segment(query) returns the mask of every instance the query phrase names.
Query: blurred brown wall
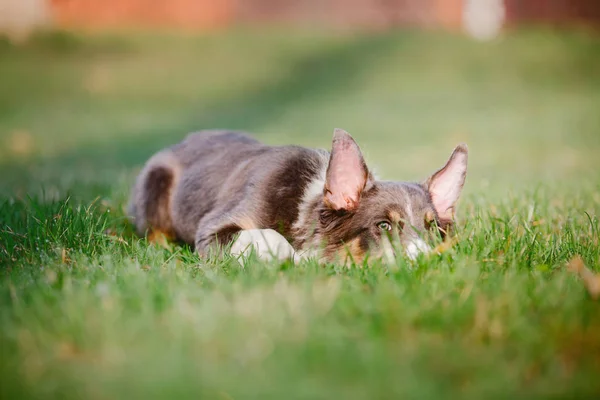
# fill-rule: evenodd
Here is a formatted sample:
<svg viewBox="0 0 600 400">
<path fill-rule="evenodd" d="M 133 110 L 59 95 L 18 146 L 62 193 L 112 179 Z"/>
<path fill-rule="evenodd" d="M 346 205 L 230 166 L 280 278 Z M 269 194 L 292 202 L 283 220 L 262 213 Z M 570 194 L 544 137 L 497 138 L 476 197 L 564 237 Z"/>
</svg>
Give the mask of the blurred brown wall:
<svg viewBox="0 0 600 400">
<path fill-rule="evenodd" d="M 292 22 L 308 21 L 335 26 L 386 27 L 399 25 L 418 26 L 436 26 L 440 25 L 458 27 L 460 23 L 461 8 L 462 0 L 306 0 L 302 1 L 286 0 L 238 0 L 236 14 L 241 21 Z"/>
<path fill-rule="evenodd" d="M 461 0 L 268 0 L 48 0 L 51 4 L 52 13 L 56 24 L 61 27 L 94 28 L 133 26 L 171 27 L 199 29 L 207 29 L 224 26 L 239 22 L 244 23 L 312 23 L 351 27 L 386 27 L 394 25 L 439 26 L 459 27 L 460 21 Z"/>
<path fill-rule="evenodd" d="M 383 28 L 401 25 L 458 29 L 461 24 L 463 0 L 46 0 L 50 2 L 55 23 L 60 27 L 97 28 L 135 26 L 170 27 L 200 30 L 226 26 L 236 23 L 272 23 L 277 24 L 300 23 L 310 23 L 335 26 Z M 600 0 L 505 0 L 508 23 L 541 22 L 559 22 L 580 21 L 600 23 Z"/>
<path fill-rule="evenodd" d="M 600 0 L 504 0 L 507 13 L 507 19 L 509 23 L 517 24 L 522 23 L 550 23 L 557 24 L 570 23 L 574 22 L 588 24 L 600 25 Z"/>
<path fill-rule="evenodd" d="M 233 19 L 233 0 L 48 0 L 51 4 L 54 23 L 63 28 L 107 28 L 137 26 L 164 27 L 172 27 L 188 29 L 209 29 L 226 25 L 231 23 Z"/>
</svg>

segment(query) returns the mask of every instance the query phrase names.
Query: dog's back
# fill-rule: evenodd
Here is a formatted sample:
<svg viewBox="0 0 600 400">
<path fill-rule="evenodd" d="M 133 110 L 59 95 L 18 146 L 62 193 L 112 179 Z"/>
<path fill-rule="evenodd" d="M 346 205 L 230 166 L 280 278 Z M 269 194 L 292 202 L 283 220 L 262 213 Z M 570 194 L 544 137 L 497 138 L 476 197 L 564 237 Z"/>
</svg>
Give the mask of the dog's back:
<svg viewBox="0 0 600 400">
<path fill-rule="evenodd" d="M 327 166 L 328 152 L 292 146 L 276 147 L 267 146 L 240 132 L 224 131 L 203 131 L 190 135 L 182 142 L 158 153 L 149 160 L 137 179 L 130 208 L 138 233 L 142 234 L 149 230 L 159 231 L 169 236 L 194 245 L 202 252 L 216 237 L 223 242 L 227 241 L 240 230 L 263 228 L 275 229 L 289 239 L 292 226 L 297 219 L 304 192 L 311 182 L 323 176 Z"/>
</svg>

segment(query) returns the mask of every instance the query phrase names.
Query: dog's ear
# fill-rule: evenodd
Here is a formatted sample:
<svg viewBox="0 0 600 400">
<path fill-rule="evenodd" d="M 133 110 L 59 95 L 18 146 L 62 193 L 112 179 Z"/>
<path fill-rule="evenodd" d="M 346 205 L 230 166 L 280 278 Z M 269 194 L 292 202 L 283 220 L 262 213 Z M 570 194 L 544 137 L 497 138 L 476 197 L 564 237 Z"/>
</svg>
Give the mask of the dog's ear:
<svg viewBox="0 0 600 400">
<path fill-rule="evenodd" d="M 369 179 L 369 173 L 360 149 L 354 140 L 348 133 L 341 129 L 335 129 L 334 132 L 331 154 L 326 174 L 326 180 L 324 190 L 324 202 L 327 207 L 336 210 L 341 210 L 352 211 L 356 209 L 359 203 L 361 194 L 366 186 Z"/>
<path fill-rule="evenodd" d="M 447 223 L 453 220 L 455 204 L 461 193 L 466 177 L 468 158 L 468 148 L 464 143 L 455 148 L 450 158 L 444 167 L 433 174 L 425 183 L 429 191 L 434 206 L 441 221 Z"/>
</svg>

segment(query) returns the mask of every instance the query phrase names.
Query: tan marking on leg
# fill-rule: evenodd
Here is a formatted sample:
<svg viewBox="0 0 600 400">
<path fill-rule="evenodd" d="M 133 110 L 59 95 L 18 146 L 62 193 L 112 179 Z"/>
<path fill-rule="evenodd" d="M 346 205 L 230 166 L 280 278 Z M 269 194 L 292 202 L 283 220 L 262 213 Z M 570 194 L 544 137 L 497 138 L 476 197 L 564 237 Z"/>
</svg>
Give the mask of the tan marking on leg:
<svg viewBox="0 0 600 400">
<path fill-rule="evenodd" d="M 154 244 L 169 250 L 171 249 L 169 242 L 175 239 L 174 235 L 173 235 L 168 232 L 164 232 L 160 230 L 154 229 L 148 234 L 147 239 L 149 243 Z"/>
<path fill-rule="evenodd" d="M 152 206 L 156 208 L 151 215 L 148 215 L 148 206 L 144 212 L 147 225 L 151 235 L 158 236 L 163 235 L 170 239 L 176 237 L 176 230 L 173 224 L 173 198 L 175 194 L 176 187 L 179 183 L 181 172 L 181 167 L 172 151 L 168 150 L 159 153 L 152 157 L 147 165 L 148 170 L 144 179 L 143 185 L 147 185 L 149 181 L 149 176 L 154 170 L 159 169 L 165 170 L 170 176 L 170 182 L 169 186 L 164 188 L 162 193 L 153 193 L 157 196 L 152 200 L 156 203 Z M 149 234 L 149 240 L 154 242 L 161 239 L 152 240 Z"/>
</svg>

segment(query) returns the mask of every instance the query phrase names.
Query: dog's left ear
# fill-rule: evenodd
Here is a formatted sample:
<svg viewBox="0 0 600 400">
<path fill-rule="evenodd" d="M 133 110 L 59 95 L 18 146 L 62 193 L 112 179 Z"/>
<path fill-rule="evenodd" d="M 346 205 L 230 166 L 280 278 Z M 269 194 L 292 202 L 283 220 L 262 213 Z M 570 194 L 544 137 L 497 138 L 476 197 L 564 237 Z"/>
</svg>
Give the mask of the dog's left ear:
<svg viewBox="0 0 600 400">
<path fill-rule="evenodd" d="M 461 193 L 466 177 L 468 158 L 468 149 L 465 144 L 461 144 L 454 149 L 450 158 L 444 167 L 433 174 L 425 183 L 429 191 L 434 206 L 442 223 L 448 223 L 452 221 L 454 214 L 455 205 Z"/>
<path fill-rule="evenodd" d="M 326 174 L 326 180 L 324 190 L 324 201 L 325 205 L 334 210 L 341 210 L 352 211 L 357 208 L 360 200 L 361 193 L 365 188 L 369 179 L 369 172 L 359 147 L 351 136 L 345 131 L 341 129 L 335 129 L 334 132 L 331 154 Z"/>
</svg>

